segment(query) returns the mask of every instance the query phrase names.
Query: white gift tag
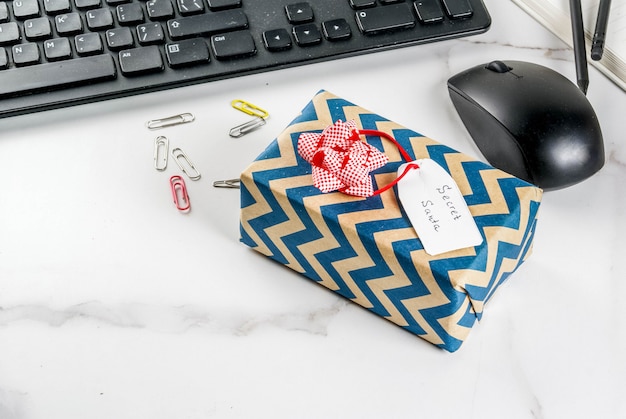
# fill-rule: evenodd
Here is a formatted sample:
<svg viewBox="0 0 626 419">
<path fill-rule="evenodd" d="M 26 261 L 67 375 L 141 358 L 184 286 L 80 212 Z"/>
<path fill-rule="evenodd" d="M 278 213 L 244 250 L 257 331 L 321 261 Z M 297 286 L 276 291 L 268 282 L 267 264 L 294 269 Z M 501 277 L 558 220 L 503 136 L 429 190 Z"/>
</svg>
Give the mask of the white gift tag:
<svg viewBox="0 0 626 419">
<path fill-rule="evenodd" d="M 431 159 L 422 159 L 415 162 L 419 165 L 419 169 L 410 169 L 398 183 L 398 195 L 403 207 L 427 253 L 434 256 L 446 252 L 474 246 L 481 244 L 483 239 L 462 195 L 453 179 L 441 166 Z M 398 176 L 402 174 L 409 162 L 399 167 Z"/>
</svg>

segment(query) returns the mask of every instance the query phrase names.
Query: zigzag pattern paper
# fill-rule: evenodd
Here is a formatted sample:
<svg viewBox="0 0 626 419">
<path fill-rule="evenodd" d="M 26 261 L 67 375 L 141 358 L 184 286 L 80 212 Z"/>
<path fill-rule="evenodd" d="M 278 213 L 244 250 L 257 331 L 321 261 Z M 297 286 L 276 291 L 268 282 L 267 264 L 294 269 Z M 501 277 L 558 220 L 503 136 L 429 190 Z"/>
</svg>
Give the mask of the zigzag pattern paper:
<svg viewBox="0 0 626 419">
<path fill-rule="evenodd" d="M 484 305 L 498 287 L 530 256 L 542 191 L 534 186 L 322 90 L 295 119 L 241 175 L 241 241 L 261 253 L 381 316 L 414 334 L 450 352 L 459 349 L 476 320 L 481 318 Z M 430 257 L 424 250 L 419 238 L 404 214 L 393 189 L 369 198 L 358 198 L 337 192 L 323 193 L 313 186 L 310 164 L 297 155 L 297 139 L 302 132 L 319 132 L 338 120 L 354 120 L 359 128 L 383 131 L 392 135 L 414 159 L 431 158 L 447 170 L 457 183 L 484 238 L 482 245 Z M 372 173 L 376 189 L 394 180 L 398 166 L 404 162 L 394 145 L 378 137 L 368 137 L 364 140 L 389 156 L 389 163 Z"/>
</svg>

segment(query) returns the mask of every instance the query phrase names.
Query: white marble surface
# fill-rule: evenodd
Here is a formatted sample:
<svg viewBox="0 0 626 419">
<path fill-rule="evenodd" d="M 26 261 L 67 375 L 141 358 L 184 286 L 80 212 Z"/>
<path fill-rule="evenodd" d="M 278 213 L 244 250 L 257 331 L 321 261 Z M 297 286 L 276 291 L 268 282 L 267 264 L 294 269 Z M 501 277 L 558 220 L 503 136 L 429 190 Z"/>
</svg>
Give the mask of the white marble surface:
<svg viewBox="0 0 626 419">
<path fill-rule="evenodd" d="M 213 180 L 235 177 L 286 125 L 319 89 L 326 89 L 459 150 L 479 156 L 448 98 L 445 82 L 452 75 L 471 66 L 496 59 L 528 60 L 554 68 L 574 80 L 573 52 L 509 1 L 485 0 L 494 20 L 490 31 L 479 36 L 198 86 L 0 121 L 0 419 L 343 418 L 626 418 L 626 245 L 626 140 L 623 127 L 626 95 L 592 67 L 588 97 L 598 114 L 606 141 L 607 165 L 596 176 L 574 187 L 545 194 L 533 255 L 486 306 L 484 317 L 458 352 L 448 354 L 257 254 L 238 242 L 238 191 L 212 188 Z M 178 170 L 157 173 L 152 166 L 152 145 L 155 134 L 144 127 L 145 120 L 191 111 L 198 117 L 194 123 L 161 132 L 188 153 L 203 175 L 199 182 L 187 182 L 193 211 L 181 216 L 172 205 L 167 179 Z M 228 129 L 248 119 L 228 106 L 237 97 L 267 108 L 272 115 L 265 127 L 239 140 L 228 138 Z"/>
</svg>

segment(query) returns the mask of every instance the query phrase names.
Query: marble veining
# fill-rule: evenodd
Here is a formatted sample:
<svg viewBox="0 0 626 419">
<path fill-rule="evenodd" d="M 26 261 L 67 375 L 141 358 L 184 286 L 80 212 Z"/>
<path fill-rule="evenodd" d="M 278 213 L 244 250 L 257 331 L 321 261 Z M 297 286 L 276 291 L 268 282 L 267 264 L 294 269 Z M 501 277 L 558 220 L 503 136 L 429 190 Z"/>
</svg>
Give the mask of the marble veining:
<svg viewBox="0 0 626 419">
<path fill-rule="evenodd" d="M 70 327 L 76 321 L 105 327 L 120 328 L 137 328 L 159 333 L 176 334 L 184 333 L 191 329 L 199 329 L 212 334 L 221 334 L 237 336 L 247 336 L 266 327 L 271 327 L 286 331 L 297 331 L 323 336 L 327 335 L 328 325 L 348 302 L 340 299 L 329 306 L 315 307 L 313 311 L 302 311 L 266 314 L 261 316 L 256 315 L 219 311 L 211 312 L 202 307 L 194 306 L 162 306 L 135 302 L 128 303 L 106 304 L 99 301 L 90 301 L 66 307 L 62 309 L 54 309 L 48 306 L 38 305 L 25 305 L 0 308 L 0 326 L 11 327 L 25 321 L 34 322 L 42 326 L 55 327 Z"/>
</svg>

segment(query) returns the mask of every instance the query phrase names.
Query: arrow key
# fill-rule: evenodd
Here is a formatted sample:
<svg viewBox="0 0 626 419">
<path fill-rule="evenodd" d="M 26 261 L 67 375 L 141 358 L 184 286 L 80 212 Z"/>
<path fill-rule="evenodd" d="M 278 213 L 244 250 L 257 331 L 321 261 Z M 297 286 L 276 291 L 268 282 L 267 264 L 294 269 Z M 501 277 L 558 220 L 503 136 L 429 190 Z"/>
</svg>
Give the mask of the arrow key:
<svg viewBox="0 0 626 419">
<path fill-rule="evenodd" d="M 296 42 L 300 46 L 308 46 L 318 44 L 322 42 L 322 36 L 319 30 L 315 24 L 311 23 L 309 24 L 299 25 L 293 27 L 293 32 Z"/>
<path fill-rule="evenodd" d="M 322 28 L 325 38 L 331 41 L 336 41 L 349 39 L 351 36 L 351 29 L 348 23 L 345 19 L 333 19 L 335 20 L 326 21 L 322 23 Z"/>
<path fill-rule="evenodd" d="M 264 44 L 267 50 L 273 52 L 286 50 L 292 48 L 292 43 L 291 38 L 287 30 L 283 29 L 276 29 L 263 32 L 263 38 Z"/>
<path fill-rule="evenodd" d="M 309 22 L 313 21 L 314 17 L 313 11 L 309 3 L 305 2 L 290 4 L 285 6 L 285 10 L 288 19 L 290 23 L 302 23 Z"/>
</svg>

